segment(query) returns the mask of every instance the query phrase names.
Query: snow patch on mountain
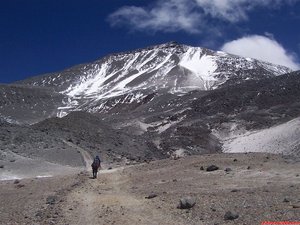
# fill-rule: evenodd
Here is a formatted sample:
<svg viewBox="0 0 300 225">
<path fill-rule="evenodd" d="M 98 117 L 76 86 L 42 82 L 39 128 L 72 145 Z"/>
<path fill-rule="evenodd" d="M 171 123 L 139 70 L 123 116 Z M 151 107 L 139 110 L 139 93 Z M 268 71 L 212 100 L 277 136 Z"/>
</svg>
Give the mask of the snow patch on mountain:
<svg viewBox="0 0 300 225">
<path fill-rule="evenodd" d="M 217 63 L 215 61 L 215 57 L 213 56 L 200 54 L 202 53 L 202 49 L 200 48 L 190 48 L 182 57 L 180 63 L 179 61 L 179 65 L 188 69 L 191 71 L 198 77 L 205 81 L 213 80 L 217 80 L 216 79 L 213 75 L 214 75 L 214 73 L 218 67 Z"/>
<path fill-rule="evenodd" d="M 88 73 L 83 74 L 65 90 L 61 92 L 73 98 L 77 96 L 88 98 L 104 99 L 119 96 L 137 90 L 152 88 L 155 90 L 162 88 L 167 88 L 171 89 L 174 86 L 182 91 L 185 89 L 211 89 L 211 84 L 218 80 L 213 76 L 218 66 L 215 60 L 216 56 L 205 55 L 201 48 L 186 47 L 179 55 L 175 48 L 163 48 L 158 48 L 145 51 L 138 51 L 134 53 L 119 55 L 113 55 L 109 57 L 99 65 L 95 65 L 94 70 Z M 181 81 L 178 80 L 183 73 L 177 72 L 172 78 L 168 77 L 169 72 L 178 65 L 192 72 L 185 77 L 181 77 Z M 199 84 L 194 82 L 195 79 L 201 80 Z M 130 85 L 131 83 L 136 81 L 136 85 Z M 173 84 L 169 81 L 174 80 Z M 192 82 L 194 86 L 189 85 Z"/>
<path fill-rule="evenodd" d="M 169 60 L 173 53 L 170 53 L 161 58 L 161 61 L 156 60 L 152 62 L 158 53 L 158 50 L 154 50 L 150 55 L 147 53 L 137 53 L 129 55 L 119 56 L 111 56 L 108 60 L 97 67 L 93 73 L 88 76 L 81 76 L 74 85 L 69 86 L 69 88 L 61 92 L 71 97 L 81 96 L 88 98 L 104 99 L 122 95 L 131 92 L 136 89 L 140 89 L 150 86 L 148 82 L 141 83 L 135 87 L 130 87 L 129 84 L 142 75 L 156 71 L 155 79 L 166 74 L 169 68 Z M 146 60 L 141 62 L 140 57 Z M 147 55 L 149 58 L 145 59 Z M 122 64 L 122 66 L 116 66 Z"/>
<path fill-rule="evenodd" d="M 267 62 L 257 61 L 257 64 L 263 68 L 269 71 L 270 72 L 271 72 L 278 76 L 279 75 L 281 75 L 285 73 L 292 72 L 292 70 L 286 67 L 278 65 L 272 64 Z"/>
<path fill-rule="evenodd" d="M 82 110 L 93 112 L 107 111 L 120 103 L 126 103 L 139 102 L 150 93 L 168 93 L 179 96 L 194 90 L 212 90 L 227 82 L 231 84 L 239 83 L 245 80 L 254 79 L 258 79 L 275 76 L 290 72 L 288 68 L 271 64 L 248 58 L 244 58 L 219 51 L 215 52 L 211 50 L 199 47 L 193 47 L 185 45 L 180 45 L 176 43 L 168 43 L 160 45 L 153 46 L 128 52 L 109 55 L 99 60 L 92 63 L 76 66 L 61 72 L 34 78 L 24 82 L 24 84 L 37 86 L 54 88 L 54 90 L 66 96 L 58 110 L 58 116 L 62 116 L 67 114 L 71 111 Z M 125 95 L 129 95 L 130 101 L 123 101 Z"/>
<path fill-rule="evenodd" d="M 244 134 L 235 136 L 225 141 L 223 147 L 223 151 L 227 153 L 234 153 L 257 152 L 265 152 L 279 154 L 295 154 L 299 152 L 300 146 L 300 117 L 283 124 L 266 129 L 261 130 L 257 131 L 248 132 Z"/>
</svg>

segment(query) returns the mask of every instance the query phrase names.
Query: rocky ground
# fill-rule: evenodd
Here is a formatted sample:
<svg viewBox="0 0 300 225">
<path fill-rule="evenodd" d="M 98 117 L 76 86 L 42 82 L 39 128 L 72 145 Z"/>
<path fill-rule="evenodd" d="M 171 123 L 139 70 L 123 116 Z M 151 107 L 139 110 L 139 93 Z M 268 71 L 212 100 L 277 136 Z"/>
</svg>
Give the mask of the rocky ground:
<svg viewBox="0 0 300 225">
<path fill-rule="evenodd" d="M 127 85 L 135 91 L 106 99 L 77 92 L 81 95 L 65 95 L 77 77 L 94 68 L 95 63 L 73 67 L 60 73 L 50 74 L 14 84 L 0 86 L 0 224 L 175 224 L 259 224 L 263 220 L 288 221 L 295 221 L 300 218 L 300 203 L 299 194 L 300 182 L 299 143 L 300 93 L 300 71 L 273 77 L 264 69 L 240 71 L 236 73 L 224 64 L 220 65 L 222 72 L 231 73 L 235 76 L 219 88 L 210 91 L 196 90 L 185 93 L 173 86 L 173 74 L 169 87 L 153 88 L 153 81 L 146 90 L 135 89 L 143 80 L 132 81 Z M 90 166 L 92 158 L 99 153 L 105 163 L 104 169 L 97 180 L 90 179 Z M 245 154 L 240 152 L 270 152 L 268 154 Z M 191 209 L 178 209 L 177 206 L 182 197 L 182 207 Z M 233 152 L 241 154 L 221 154 L 222 151 Z M 290 156 L 273 155 L 270 153 L 278 153 Z M 173 44 L 164 47 L 173 48 Z M 208 167 L 214 171 L 207 171 Z M 130 72 L 128 76 L 135 74 Z"/>
<path fill-rule="evenodd" d="M 91 179 L 90 172 L 83 172 L 72 175 L 63 175 L 50 178 L 36 179 L 25 179 L 17 181 L 1 181 L 0 186 L 0 207 L 1 215 L 0 224 L 123 224 L 198 224 L 212 225 L 219 224 L 259 224 L 263 221 L 297 221 L 300 217 L 300 163 L 293 159 L 269 154 L 252 153 L 250 154 L 216 154 L 197 156 L 190 156 L 176 160 L 172 159 L 161 160 L 137 165 L 110 169 L 110 165 L 105 165 L 97 179 Z M 189 209 L 178 209 L 179 201 L 183 198 L 187 198 L 188 205 L 181 204 L 181 207 L 194 206 Z M 217 170 L 207 171 L 208 167 Z M 214 164 L 217 168 L 209 167 Z"/>
</svg>

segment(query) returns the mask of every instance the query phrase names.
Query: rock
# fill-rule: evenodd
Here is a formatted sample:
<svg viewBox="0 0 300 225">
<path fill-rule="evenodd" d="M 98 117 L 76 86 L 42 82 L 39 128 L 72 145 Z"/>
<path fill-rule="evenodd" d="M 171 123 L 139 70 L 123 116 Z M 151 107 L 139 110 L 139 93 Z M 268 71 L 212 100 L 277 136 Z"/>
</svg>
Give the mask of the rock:
<svg viewBox="0 0 300 225">
<path fill-rule="evenodd" d="M 36 212 L 35 217 L 42 217 L 43 215 L 42 210 L 41 212 L 40 210 Z"/>
<path fill-rule="evenodd" d="M 20 180 L 16 179 L 14 182 L 14 184 L 16 184 L 20 183 Z"/>
<path fill-rule="evenodd" d="M 152 193 L 144 198 L 149 199 L 151 199 L 157 197 L 157 194 L 153 193 Z"/>
<path fill-rule="evenodd" d="M 237 189 L 232 189 L 231 192 L 239 192 L 239 190 Z"/>
<path fill-rule="evenodd" d="M 283 202 L 287 203 L 290 202 L 290 199 L 286 198 L 284 198 Z"/>
<path fill-rule="evenodd" d="M 4 165 L 0 165 L 0 169 L 4 168 Z"/>
<path fill-rule="evenodd" d="M 250 170 L 252 168 L 249 166 L 248 165 L 247 170 Z"/>
<path fill-rule="evenodd" d="M 189 209 L 193 207 L 194 207 L 194 206 L 196 203 L 195 199 L 189 196 L 187 197 L 181 198 L 178 206 L 176 207 L 179 209 Z"/>
<path fill-rule="evenodd" d="M 234 220 L 238 218 L 239 216 L 239 215 L 230 211 L 227 211 L 224 216 L 224 220 Z"/>
<path fill-rule="evenodd" d="M 233 170 L 231 168 L 227 168 L 223 171 L 227 172 L 231 172 Z"/>
<path fill-rule="evenodd" d="M 24 184 L 20 184 L 20 183 L 16 185 L 17 188 L 21 188 L 26 186 Z"/>
<path fill-rule="evenodd" d="M 46 204 L 52 205 L 55 204 L 56 200 L 57 200 L 55 196 L 48 196 L 46 200 Z"/>
<path fill-rule="evenodd" d="M 201 165 L 200 170 L 204 170 L 204 167 L 202 166 Z"/>
<path fill-rule="evenodd" d="M 232 161 L 237 162 L 238 160 L 236 158 Z"/>
<path fill-rule="evenodd" d="M 300 208 L 300 205 L 292 205 L 293 208 Z"/>
<path fill-rule="evenodd" d="M 220 167 L 213 165 L 212 165 L 208 167 L 207 166 L 206 171 L 210 172 L 213 171 L 220 169 L 218 168 Z"/>
<path fill-rule="evenodd" d="M 108 170 L 112 170 L 112 167 L 109 167 Z"/>
</svg>

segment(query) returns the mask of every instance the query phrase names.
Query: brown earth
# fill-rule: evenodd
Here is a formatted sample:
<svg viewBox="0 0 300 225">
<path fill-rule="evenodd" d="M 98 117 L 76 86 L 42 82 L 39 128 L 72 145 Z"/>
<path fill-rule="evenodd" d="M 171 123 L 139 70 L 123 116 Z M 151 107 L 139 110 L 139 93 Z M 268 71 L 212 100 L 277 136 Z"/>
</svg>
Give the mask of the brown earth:
<svg viewBox="0 0 300 225">
<path fill-rule="evenodd" d="M 162 160 L 128 167 L 116 168 L 101 171 L 97 179 L 90 179 L 90 173 L 84 172 L 77 175 L 70 175 L 50 178 L 36 179 L 25 179 L 17 183 L 13 181 L 1 181 L 0 186 L 0 210 L 1 214 L 0 224 L 59 224 L 63 225 L 84 224 L 121 224 L 125 225 L 140 224 L 192 225 L 241 224 L 259 224 L 263 221 L 295 221 L 300 220 L 300 163 L 290 159 L 286 159 L 278 155 L 262 154 L 211 154 L 213 155 L 192 156 L 175 160 Z M 196 205 L 191 209 L 178 209 L 179 198 L 190 196 L 195 199 Z M 235 212 L 240 216 L 234 220 L 224 220 L 224 216 L 227 211 Z M 204 169 L 213 164 L 220 169 L 209 173 Z M 158 196 L 150 199 L 145 198 L 153 193 Z M 227 168 L 232 168 L 229 172 L 223 171 Z M 204 170 L 200 170 L 203 165 Z"/>
</svg>

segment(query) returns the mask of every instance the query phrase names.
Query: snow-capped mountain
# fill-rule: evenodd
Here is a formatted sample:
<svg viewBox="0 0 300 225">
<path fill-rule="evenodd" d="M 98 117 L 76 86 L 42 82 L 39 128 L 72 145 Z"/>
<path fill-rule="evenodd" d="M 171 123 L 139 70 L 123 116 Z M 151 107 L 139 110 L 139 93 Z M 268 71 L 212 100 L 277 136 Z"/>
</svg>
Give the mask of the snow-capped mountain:
<svg viewBox="0 0 300 225">
<path fill-rule="evenodd" d="M 72 67 L 63 71 L 35 77 L 7 85 L 0 85 L 0 145 L 12 152 L 27 152 L 31 155 L 49 158 L 56 150 L 58 154 L 64 154 L 65 149 L 73 150 L 64 145 L 66 140 L 94 153 L 101 149 L 112 161 L 124 158 L 140 161 L 156 158 L 164 158 L 180 154 L 197 154 L 219 152 L 226 148 L 226 141 L 264 130 L 285 123 L 300 116 L 300 71 L 291 73 L 288 68 L 256 60 L 213 51 L 204 48 L 175 44 L 174 42 L 133 51 L 109 55 L 97 61 Z M 284 142 L 280 142 L 282 153 L 300 156 L 299 145 L 292 151 L 286 148 Z M 247 142 L 250 147 L 253 143 Z"/>
<path fill-rule="evenodd" d="M 210 90 L 215 89 L 221 86 L 239 83 L 245 80 L 257 80 L 263 78 L 276 76 L 292 71 L 285 67 L 271 64 L 253 59 L 236 56 L 221 52 L 215 52 L 211 50 L 199 47 L 192 47 L 171 42 L 169 43 L 150 47 L 129 52 L 112 54 L 92 63 L 79 65 L 63 71 L 29 79 L 18 83 L 33 86 L 53 88 L 57 92 L 66 96 L 59 108 L 58 115 L 63 116 L 71 111 L 78 110 L 83 110 L 91 112 L 97 112 L 106 111 L 121 103 L 125 103 L 140 102 L 150 94 L 157 93 L 169 93 L 177 95 L 181 95 L 192 90 Z"/>
</svg>

